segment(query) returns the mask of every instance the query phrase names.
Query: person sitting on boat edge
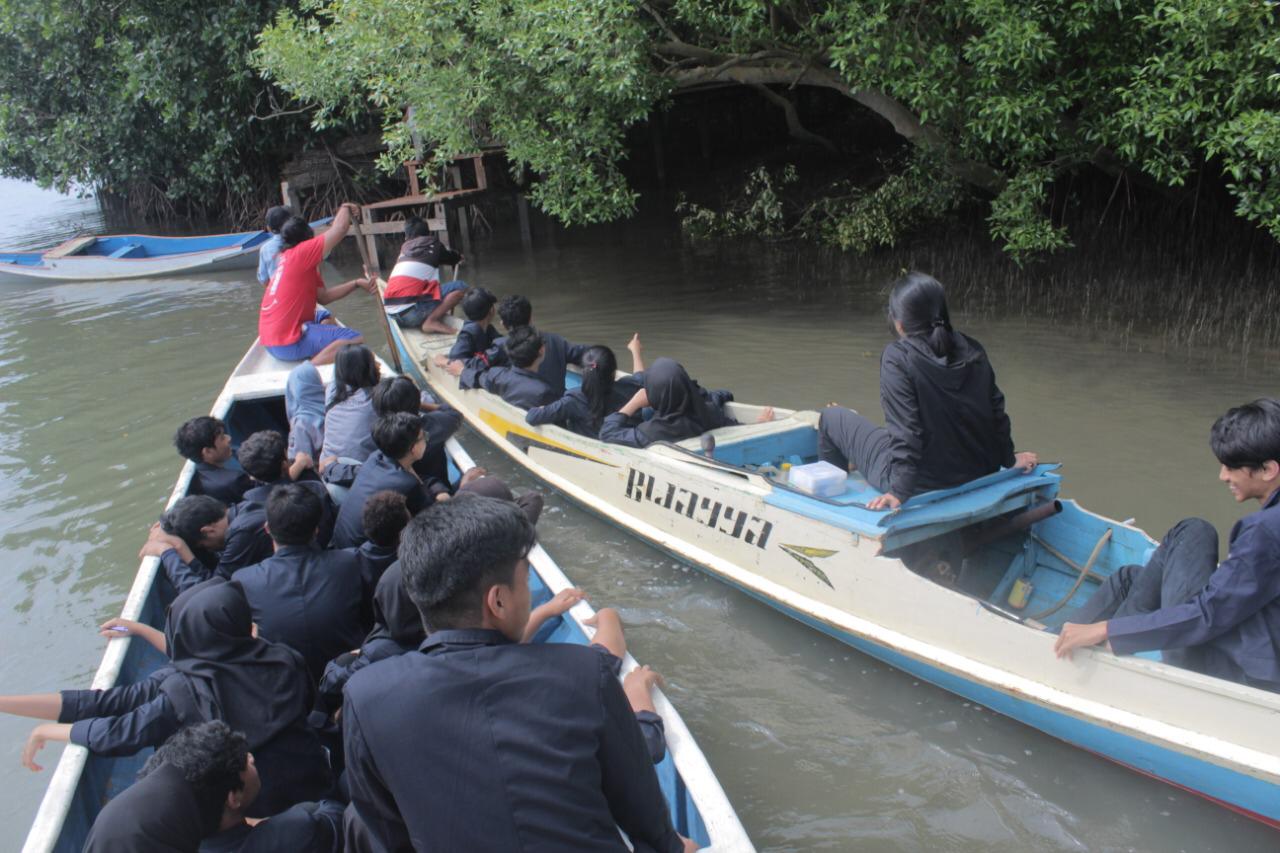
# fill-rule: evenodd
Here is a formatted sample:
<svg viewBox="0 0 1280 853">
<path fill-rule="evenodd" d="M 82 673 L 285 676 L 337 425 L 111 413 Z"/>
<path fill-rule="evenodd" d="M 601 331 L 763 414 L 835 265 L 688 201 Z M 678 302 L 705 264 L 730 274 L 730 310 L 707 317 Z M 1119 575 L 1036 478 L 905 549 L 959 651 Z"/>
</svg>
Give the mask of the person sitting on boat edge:
<svg viewBox="0 0 1280 853">
<path fill-rule="evenodd" d="M 467 321 L 457 333 L 457 338 L 446 357 L 450 360 L 465 361 L 472 358 L 479 358 L 488 366 L 489 360 L 488 353 L 496 344 L 499 339 L 498 331 L 492 324 L 496 311 L 497 296 L 485 288 L 473 287 L 468 289 L 462 300 L 462 310 Z"/>
<path fill-rule="evenodd" d="M 310 360 L 316 365 L 331 363 L 342 346 L 364 342 L 361 333 L 351 328 L 323 323 L 316 313 L 318 305 L 325 305 L 345 297 L 359 287 L 372 293 L 377 279 L 367 272 L 364 278 L 353 279 L 331 288 L 326 288 L 320 270 L 321 262 L 346 234 L 357 207 L 346 202 L 338 211 L 330 228 L 317 237 L 307 221 L 299 217 L 292 218 L 282 227 L 283 247 L 276 270 L 264 292 L 259 316 L 259 339 L 271 356 L 286 361 Z"/>
<path fill-rule="evenodd" d="M 428 401 L 408 376 L 398 375 L 382 380 L 371 392 L 371 401 L 375 417 L 380 417 L 397 412 L 405 412 L 418 417 L 427 436 L 427 446 L 422 459 L 414 464 L 414 470 L 423 481 L 434 478 L 444 483 L 449 481 L 449 462 L 445 443 L 457 432 L 463 419 L 460 412 L 448 405 Z"/>
<path fill-rule="evenodd" d="M 343 803 L 333 800 L 295 804 L 281 813 L 249 823 L 245 815 L 262 791 L 262 781 L 244 735 L 217 720 L 186 727 L 172 736 L 148 759 L 137 780 L 105 804 L 90 829 L 84 853 L 123 853 L 127 851 L 167 851 L 171 853 L 235 853 L 239 851 L 291 850 L 336 853 L 341 850 Z"/>
<path fill-rule="evenodd" d="M 437 357 L 436 363 L 458 378 L 460 389 L 481 389 L 497 394 L 510 404 L 523 409 L 549 404 L 558 399 L 559 393 L 552 388 L 538 371 L 546 352 L 543 338 L 534 327 L 525 326 L 517 329 L 504 339 L 504 347 L 509 365 L 489 367 L 474 358 L 464 367 L 462 362 L 448 360 L 443 356 Z"/>
<path fill-rule="evenodd" d="M 583 436 L 595 438 L 599 435 L 605 417 L 621 409 L 643 386 L 643 366 L 638 333 L 628 345 L 633 355 L 633 371 L 630 376 L 618 378 L 616 357 L 611 349 L 604 345 L 589 346 L 582 358 L 581 383 L 580 387 L 567 389 L 560 399 L 547 405 L 530 408 L 526 415 L 526 422 L 531 425 L 557 425 Z"/>
<path fill-rule="evenodd" d="M 41 770 L 34 757 L 47 741 L 71 741 L 98 755 L 131 755 L 148 746 L 157 747 L 182 727 L 217 719 L 246 734 L 267 791 L 248 812 L 253 817 L 268 817 L 296 803 L 322 799 L 330 794 L 333 780 L 325 754 L 305 722 L 312 703 L 312 684 L 296 651 L 256 637 L 247 600 L 236 585 L 217 577 L 189 589 L 173 600 L 166 625 L 167 648 L 171 663 L 140 682 L 99 690 L 65 690 L 60 693 L 0 697 L 0 712 L 57 721 L 39 725 L 31 732 L 20 762 L 33 771 Z"/>
<path fill-rule="evenodd" d="M 601 441 L 641 448 L 657 441 L 675 442 L 700 435 L 706 431 L 738 423 L 724 410 L 724 405 L 733 399 L 732 393 L 726 390 L 707 391 L 691 378 L 679 363 L 669 358 L 658 358 L 643 374 L 643 387 L 618 411 L 605 417 L 599 435 Z M 644 421 L 640 413 L 646 408 L 653 408 L 653 417 Z M 767 408 L 761 420 L 772 419 L 772 410 Z"/>
<path fill-rule="evenodd" d="M 462 298 L 468 286 L 462 281 L 441 282 L 438 268 L 446 265 L 455 267 L 462 262 L 463 256 L 444 245 L 429 229 L 427 223 L 417 217 L 409 217 L 404 226 L 405 240 L 396 263 L 388 276 L 383 301 L 387 314 L 402 328 L 417 328 L 426 333 L 453 334 L 453 329 L 443 321 Z"/>
<path fill-rule="evenodd" d="M 427 437 L 417 416 L 399 412 L 381 417 L 375 422 L 372 435 L 377 449 L 361 466 L 339 510 L 331 543 L 333 548 L 351 548 L 361 545 L 367 538 L 363 525 L 364 502 L 377 493 L 388 489 L 404 496 L 410 513 L 415 515 L 438 500 L 447 499 L 450 493 L 447 484 L 434 479 L 424 481 L 413 470 L 414 463 L 421 459 L 427 444 Z"/>
<path fill-rule="evenodd" d="M 832 405 L 822 411 L 819 422 L 819 458 L 840 468 L 860 471 L 870 485 L 883 493 L 867 503 L 867 509 L 894 509 L 917 493 L 957 486 L 1007 467 L 1032 472 L 1039 460 L 1034 452 L 1015 453 L 1004 399 L 984 349 L 977 341 L 953 329 L 942 284 L 926 274 L 912 271 L 895 283 L 889 298 L 888 314 L 897 337 L 881 354 L 880 393 L 886 426 L 877 427 L 856 411 Z"/>
<path fill-rule="evenodd" d="M 265 514 L 262 504 L 249 500 L 228 506 L 215 501 L 211 504 L 202 503 L 208 496 L 191 496 L 180 499 L 150 530 L 138 557 L 154 556 L 158 558 L 166 577 L 178 593 L 213 576 L 228 579 L 238 570 L 266 558 L 272 551 L 272 543 L 265 529 Z"/>
<path fill-rule="evenodd" d="M 283 239 L 280 234 L 282 227 L 295 216 L 293 210 L 286 206 L 272 206 L 266 213 L 264 219 L 265 229 L 272 235 L 260 246 L 257 278 L 260 285 L 266 286 L 275 271 L 279 255 L 284 247 Z"/>
<path fill-rule="evenodd" d="M 569 342 L 557 333 L 541 331 L 546 349 L 545 356 L 537 369 L 538 373 L 552 389 L 557 398 L 564 393 L 567 364 L 581 365 L 587 346 Z M 532 307 L 530 301 L 523 295 L 508 295 L 498 302 L 497 313 L 508 336 L 517 329 L 532 326 Z M 496 365 L 505 363 L 506 354 L 500 338 L 486 354 Z"/>
<path fill-rule="evenodd" d="M 243 494 L 251 485 L 248 477 L 243 471 L 226 466 L 234 457 L 230 436 L 221 420 L 211 416 L 198 416 L 183 423 L 175 433 L 174 443 L 180 455 L 194 463 L 196 468 L 187 493 L 193 495 L 208 495 L 227 504 L 235 503 L 243 499 Z"/>
<path fill-rule="evenodd" d="M 422 848 L 445 850 L 581 849 L 626 851 L 620 828 L 637 848 L 673 853 L 694 848 L 676 833 L 640 728 L 606 656 L 585 646 L 557 643 L 521 644 L 530 612 L 528 553 L 537 540 L 534 528 L 516 506 L 494 499 L 464 494 L 415 517 L 402 537 L 400 565 L 406 588 L 430 633 L 419 653 L 394 656 L 357 671 L 345 687 L 342 717 L 350 798 L 344 826 L 348 851 L 408 849 L 412 841 Z M 431 737 L 404 738 L 404 732 L 431 732 Z"/>
<path fill-rule="evenodd" d="M 1057 657 L 1070 657 L 1073 649 L 1104 643 L 1117 654 L 1159 649 L 1166 662 L 1202 673 L 1280 693 L 1280 400 L 1265 398 L 1229 410 L 1212 425 L 1209 443 L 1220 465 L 1219 477 L 1237 501 L 1258 500 L 1261 508 L 1236 522 L 1231 531 L 1227 558 L 1218 564 L 1218 535 L 1210 523 L 1196 517 L 1182 521 L 1169 532 L 1145 566 L 1126 565 L 1112 573 L 1088 601 L 1069 616 L 1054 646 Z"/>
<path fill-rule="evenodd" d="M 314 541 L 323 510 L 318 496 L 299 484 L 275 486 L 266 503 L 267 528 L 275 548 L 274 554 L 258 564 L 237 571 L 231 583 L 243 590 L 262 638 L 287 645 L 301 655 L 312 678 L 318 680 L 327 662 L 343 652 L 358 646 L 372 621 L 364 595 L 360 563 L 351 551 L 323 549 Z"/>
</svg>

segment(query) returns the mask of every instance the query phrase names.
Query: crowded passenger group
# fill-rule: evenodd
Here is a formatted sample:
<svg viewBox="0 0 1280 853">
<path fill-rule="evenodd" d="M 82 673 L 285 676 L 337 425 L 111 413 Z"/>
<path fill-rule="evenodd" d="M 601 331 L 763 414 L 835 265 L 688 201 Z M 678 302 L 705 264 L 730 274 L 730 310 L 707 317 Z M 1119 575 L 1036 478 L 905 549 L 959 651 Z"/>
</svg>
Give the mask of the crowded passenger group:
<svg viewBox="0 0 1280 853">
<path fill-rule="evenodd" d="M 676 832 L 653 767 L 665 754 L 663 725 L 650 695 L 660 676 L 643 667 L 618 680 L 627 646 L 616 611 L 600 609 L 591 646 L 529 642 L 584 597 L 572 588 L 534 606 L 527 573 L 543 499 L 535 493 L 515 495 L 503 481 L 477 467 L 451 479 L 445 445 L 461 418 L 401 376 L 385 376 L 359 331 L 337 324 L 324 306 L 360 290 L 377 293 L 373 275 L 325 287 L 319 265 L 345 234 L 358 210 L 345 204 L 322 235 L 285 208 L 272 209 L 259 271 L 263 292 L 258 338 L 270 354 L 294 365 L 286 386 L 285 423 L 245 435 L 234 451 L 227 425 L 211 415 L 191 417 L 176 430 L 175 447 L 194 467 L 189 488 L 150 529 L 141 553 L 158 558 L 174 596 L 162 629 L 118 618 L 102 626 L 103 635 L 150 643 L 168 662 L 143 682 L 109 689 L 0 697 L 0 711 L 40 718 L 22 757 L 32 769 L 46 741 L 69 741 L 106 756 L 156 748 L 138 782 L 107 803 L 92 829 L 86 850 L 625 850 L 676 851 L 695 849 Z M 631 372 L 623 375 L 609 346 L 576 344 L 535 324 L 530 299 L 457 281 L 462 256 L 446 247 L 418 220 L 411 220 L 386 288 L 385 312 L 401 328 L 456 338 L 438 362 L 465 389 L 485 390 L 526 411 L 527 422 L 635 448 L 688 439 L 735 423 L 730 391 L 704 389 L 671 357 L 647 362 L 638 334 L 628 342 Z M 1229 411 L 1213 428 L 1212 448 L 1235 495 L 1264 505 L 1234 531 L 1231 555 L 1218 566 L 1216 533 L 1192 519 L 1173 530 L 1146 566 L 1126 567 L 1066 624 L 1057 642 L 1062 656 L 1081 646 L 1108 643 L 1118 651 L 1169 648 L 1171 662 L 1268 689 L 1280 689 L 1280 569 L 1271 538 L 1280 534 L 1280 403 L 1261 401 Z M 893 512 L 920 492 L 951 487 L 1004 468 L 1035 471 L 1038 455 L 1016 450 L 1002 394 L 983 346 L 952 327 L 943 287 L 915 272 L 894 284 L 888 305 L 894 337 L 880 362 L 884 427 L 838 405 L 821 411 L 817 446 L 821 460 L 862 474 L 879 493 L 865 508 Z M 457 310 L 466 320 L 456 331 L 447 320 Z M 316 368 L 334 364 L 329 383 Z M 565 382 L 572 365 L 582 382 Z"/>
</svg>

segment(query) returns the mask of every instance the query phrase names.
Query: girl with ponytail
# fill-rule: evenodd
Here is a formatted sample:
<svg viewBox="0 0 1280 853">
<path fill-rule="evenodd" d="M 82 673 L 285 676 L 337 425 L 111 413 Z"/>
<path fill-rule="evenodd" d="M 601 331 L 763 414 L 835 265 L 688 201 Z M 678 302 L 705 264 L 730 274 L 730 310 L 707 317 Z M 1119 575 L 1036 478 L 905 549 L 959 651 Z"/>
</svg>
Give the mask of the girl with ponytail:
<svg viewBox="0 0 1280 853">
<path fill-rule="evenodd" d="M 607 346 L 597 345 L 588 348 L 582 357 L 581 386 L 567 390 L 560 399 L 547 405 L 529 409 L 525 420 L 532 425 L 554 424 L 585 436 L 597 437 L 605 417 L 621 408 L 641 386 L 631 376 L 616 380 L 617 362 L 613 351 Z"/>
<path fill-rule="evenodd" d="M 819 424 L 819 452 L 822 459 L 843 468 L 857 470 L 883 494 L 866 504 L 869 509 L 894 509 L 919 492 L 953 487 L 1009 466 L 1031 472 L 1039 460 L 1035 452 L 1014 453 L 1010 422 L 992 368 L 980 343 L 953 329 L 943 287 L 938 281 L 920 272 L 911 272 L 896 282 L 889 297 L 888 316 L 897 337 L 882 354 L 880 385 L 886 427 L 878 427 L 850 409 L 832 406 L 822 412 Z"/>
</svg>

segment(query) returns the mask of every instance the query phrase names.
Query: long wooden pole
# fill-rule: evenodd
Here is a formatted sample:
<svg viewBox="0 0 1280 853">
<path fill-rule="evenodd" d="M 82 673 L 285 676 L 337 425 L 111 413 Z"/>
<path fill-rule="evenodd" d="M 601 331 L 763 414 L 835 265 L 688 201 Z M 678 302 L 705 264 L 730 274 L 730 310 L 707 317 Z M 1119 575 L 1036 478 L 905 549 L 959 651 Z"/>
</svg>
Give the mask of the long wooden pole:
<svg viewBox="0 0 1280 853">
<path fill-rule="evenodd" d="M 403 374 L 403 368 L 398 347 L 393 336 L 378 282 L 376 279 L 375 285 L 372 292 L 377 303 L 377 310 L 390 351 L 392 362 L 397 372 Z M 353 218 L 351 228 L 362 259 L 365 275 L 369 276 L 373 275 L 369 251 L 364 241 L 359 224 Z"/>
</svg>

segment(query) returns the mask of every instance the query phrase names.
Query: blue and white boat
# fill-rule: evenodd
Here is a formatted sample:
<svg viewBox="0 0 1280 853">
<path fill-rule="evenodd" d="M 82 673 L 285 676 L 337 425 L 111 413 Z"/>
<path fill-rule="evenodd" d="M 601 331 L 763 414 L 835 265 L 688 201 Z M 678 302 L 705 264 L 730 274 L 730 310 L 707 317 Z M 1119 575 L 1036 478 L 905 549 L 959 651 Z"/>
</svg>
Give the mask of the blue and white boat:
<svg viewBox="0 0 1280 853">
<path fill-rule="evenodd" d="M 61 755 L 26 840 L 23 853 L 80 853 L 93 821 L 106 801 L 130 784 L 152 750 L 125 757 L 94 756 L 81 746 L 67 745 Z M 754 849 L 720 784 L 680 716 L 661 691 L 654 690 L 654 705 L 664 722 L 668 752 L 656 769 L 677 830 L 707 849 L 718 851 L 750 851 Z M 235 445 L 260 429 L 288 430 L 283 395 L 288 372 L 295 365 L 275 360 L 256 342 L 233 372 L 210 412 L 224 421 Z M 165 663 L 164 657 L 143 641 L 127 638 L 110 639 L 91 687 L 98 689 L 137 682 Z M 142 561 L 120 616 L 162 628 L 173 591 L 153 556 Z M 569 612 L 546 623 L 535 639 L 540 642 L 590 643 L 593 630 L 583 624 L 594 612 L 588 603 L 580 602 Z M 534 607 L 573 585 L 540 545 L 531 554 L 530 582 Z M 453 438 L 448 444 L 452 476 L 473 466 L 471 459 Z M 186 494 L 195 466 L 187 461 L 170 496 L 169 505 Z M 622 667 L 625 674 L 637 665 L 629 654 Z M 320 368 L 323 379 L 332 381 L 332 368 Z M 383 376 L 392 372 L 383 364 Z"/>
<path fill-rule="evenodd" d="M 87 236 L 73 238 L 55 247 L 37 251 L 0 251 L 0 282 L 39 280 L 46 281 L 65 281 L 130 279 L 188 273 L 252 268 L 256 265 L 258 249 L 270 236 L 266 230 L 190 237 L 170 237 L 143 235 Z"/>
<path fill-rule="evenodd" d="M 528 426 L 524 411 L 483 390 L 465 390 L 432 359 L 447 352 L 453 339 L 390 326 L 406 372 L 462 412 L 474 429 L 544 482 L 612 522 L 807 625 L 906 672 L 1127 767 L 1211 799 L 1236 811 L 1280 828 L 1280 695 L 1179 669 L 1148 657 L 1119 657 L 1100 648 L 1077 651 L 1073 662 L 1054 658 L 1055 629 L 1115 568 L 1145 561 L 1156 544 L 1141 530 L 1059 499 L 1060 477 L 1050 464 L 1029 473 L 1002 471 L 958 488 L 916 496 L 895 513 L 870 511 L 864 505 L 877 494 L 859 475 L 851 475 L 843 493 L 827 499 L 807 495 L 770 474 L 817 458 L 817 412 L 777 410 L 775 420 L 755 424 L 764 407 L 735 403 L 728 407 L 740 424 L 713 431 L 715 450 L 709 459 L 696 439 L 638 449 L 604 443 L 554 426 Z"/>
</svg>

